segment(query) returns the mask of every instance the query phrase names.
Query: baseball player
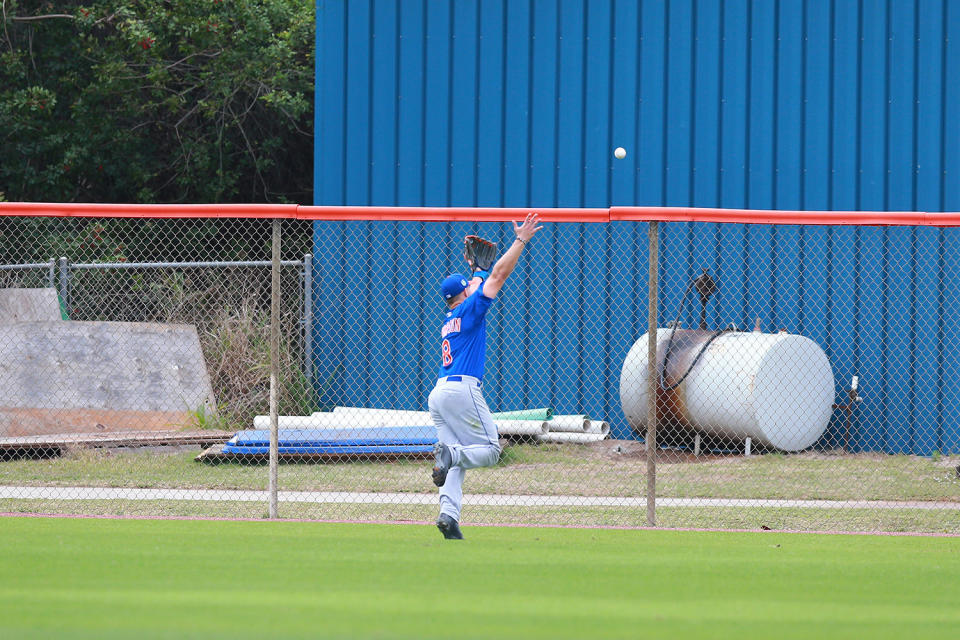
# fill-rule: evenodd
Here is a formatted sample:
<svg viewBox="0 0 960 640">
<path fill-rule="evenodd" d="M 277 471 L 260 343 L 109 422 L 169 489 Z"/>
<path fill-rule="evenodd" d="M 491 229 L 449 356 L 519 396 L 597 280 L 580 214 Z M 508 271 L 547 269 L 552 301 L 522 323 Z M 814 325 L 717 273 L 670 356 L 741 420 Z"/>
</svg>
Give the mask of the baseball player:
<svg viewBox="0 0 960 640">
<path fill-rule="evenodd" d="M 521 225 L 513 224 L 516 239 L 494 265 L 497 248 L 495 244 L 472 235 L 465 238 L 465 256 L 472 272 L 470 280 L 459 274 L 451 274 L 441 282 L 441 292 L 448 306 L 441 329 L 441 364 L 436 385 L 430 394 L 428 403 L 432 419 L 438 431 L 438 443 L 435 448 L 435 462 L 432 472 L 433 481 L 440 489 L 440 512 L 436 525 L 446 539 L 463 539 L 459 525 L 464 475 L 467 469 L 491 466 L 497 463 L 501 452 L 498 432 L 482 393 L 486 340 L 486 314 L 507 279 L 513 271 L 522 252 L 536 232 L 540 230 L 538 214 L 530 213 Z"/>
</svg>

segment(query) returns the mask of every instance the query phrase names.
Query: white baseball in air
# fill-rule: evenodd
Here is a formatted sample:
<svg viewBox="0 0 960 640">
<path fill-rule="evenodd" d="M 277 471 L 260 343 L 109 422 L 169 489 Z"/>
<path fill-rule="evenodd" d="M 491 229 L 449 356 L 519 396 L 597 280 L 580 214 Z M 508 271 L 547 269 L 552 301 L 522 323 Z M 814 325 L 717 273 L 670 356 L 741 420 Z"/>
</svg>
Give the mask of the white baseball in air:
<svg viewBox="0 0 960 640">
<path fill-rule="evenodd" d="M 622 147 L 617 147 L 614 152 L 615 157 L 618 159 L 622 159 L 626 157 L 626 150 Z"/>
</svg>

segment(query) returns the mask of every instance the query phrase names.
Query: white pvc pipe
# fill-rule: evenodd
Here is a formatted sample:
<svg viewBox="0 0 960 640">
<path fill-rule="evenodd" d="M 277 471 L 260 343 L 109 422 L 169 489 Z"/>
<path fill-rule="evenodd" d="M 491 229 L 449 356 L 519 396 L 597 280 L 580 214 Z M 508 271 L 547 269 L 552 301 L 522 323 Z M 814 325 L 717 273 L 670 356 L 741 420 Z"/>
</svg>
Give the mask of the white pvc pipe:
<svg viewBox="0 0 960 640">
<path fill-rule="evenodd" d="M 309 416 L 286 416 L 280 415 L 278 418 L 278 429 L 305 428 L 312 428 L 311 422 L 312 418 Z M 259 415 L 254 417 L 253 428 L 262 430 L 270 428 L 270 416 Z"/>
<path fill-rule="evenodd" d="M 355 417 L 363 417 L 374 416 L 382 418 L 400 419 L 405 421 L 414 420 L 425 420 L 431 424 L 431 417 L 428 411 L 395 410 L 391 409 L 351 407 L 343 407 L 339 406 L 334 408 L 332 415 Z M 322 415 L 315 412 L 313 415 Z"/>
<path fill-rule="evenodd" d="M 423 412 L 398 412 L 378 414 L 371 413 L 356 415 L 346 412 L 340 414 L 332 413 L 316 413 L 310 416 L 278 416 L 278 427 L 284 429 L 335 429 L 350 430 L 364 428 L 391 427 L 434 427 L 428 413 L 425 420 L 422 416 Z M 500 435 L 542 435 L 549 432 L 547 422 L 532 420 L 527 421 L 517 420 L 497 420 L 495 424 Z M 269 429 L 269 416 L 255 416 L 254 421 L 254 429 Z"/>
<path fill-rule="evenodd" d="M 518 435 L 541 436 L 548 433 L 548 422 L 532 420 L 501 420 L 495 422 L 499 435 Z"/>
<path fill-rule="evenodd" d="M 429 412 L 355 407 L 345 407 L 337 406 L 332 413 L 312 415 L 330 415 L 337 416 L 341 423 L 346 420 L 350 428 L 355 428 L 358 422 L 364 426 L 431 426 L 433 423 Z M 547 422 L 533 420 L 494 420 L 500 435 L 538 435 L 546 433 L 551 430 Z"/>
<path fill-rule="evenodd" d="M 582 433 L 586 431 L 589 421 L 589 417 L 585 415 L 558 415 L 548 421 L 548 427 L 550 432 L 574 432 Z"/>
<path fill-rule="evenodd" d="M 361 428 L 434 426 L 427 413 L 426 418 L 415 415 L 398 416 L 382 415 L 362 415 L 323 413 L 317 413 L 310 416 L 278 416 L 278 428 L 289 429 L 342 429 L 346 430 Z M 269 416 L 255 416 L 254 421 L 254 429 L 269 429 Z M 413 415 L 417 412 L 405 412 Z"/>
<path fill-rule="evenodd" d="M 604 421 L 596 421 L 592 420 L 588 421 L 587 428 L 584 433 L 593 434 L 602 434 L 606 437 L 609 433 L 610 428 L 608 423 Z"/>
<path fill-rule="evenodd" d="M 577 443 L 582 444 L 601 441 L 608 437 L 604 433 L 583 433 L 561 432 L 551 432 L 539 437 L 538 440 L 542 442 L 557 443 Z"/>
</svg>

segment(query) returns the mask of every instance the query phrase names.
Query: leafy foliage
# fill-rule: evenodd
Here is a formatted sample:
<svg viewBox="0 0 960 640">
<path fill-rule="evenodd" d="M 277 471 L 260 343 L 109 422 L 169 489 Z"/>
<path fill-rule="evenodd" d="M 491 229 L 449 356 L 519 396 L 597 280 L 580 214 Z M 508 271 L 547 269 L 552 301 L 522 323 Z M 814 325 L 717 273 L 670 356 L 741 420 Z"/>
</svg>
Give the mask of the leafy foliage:
<svg viewBox="0 0 960 640">
<path fill-rule="evenodd" d="M 157 0 L 95 0 L 85 3 L 55 1 L 32 3 L 3 0 L 0 36 L 0 192 L 13 201 L 168 202 L 309 202 L 312 177 L 313 3 L 302 0 L 192 0 L 188 2 Z"/>
</svg>

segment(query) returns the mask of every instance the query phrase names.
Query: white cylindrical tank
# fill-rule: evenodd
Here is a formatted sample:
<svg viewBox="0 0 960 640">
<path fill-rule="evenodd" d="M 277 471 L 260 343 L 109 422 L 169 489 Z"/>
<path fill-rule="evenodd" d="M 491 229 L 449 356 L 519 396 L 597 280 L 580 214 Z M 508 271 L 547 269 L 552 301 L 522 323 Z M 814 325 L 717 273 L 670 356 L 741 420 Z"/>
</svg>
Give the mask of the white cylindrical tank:
<svg viewBox="0 0 960 640">
<path fill-rule="evenodd" d="M 825 353 L 815 342 L 803 336 L 785 333 L 731 332 L 721 334 L 711 342 L 695 365 L 690 366 L 712 333 L 678 329 L 665 378 L 665 387 L 674 384 L 689 368 L 689 374 L 669 395 L 680 424 L 698 431 L 740 440 L 750 437 L 753 441 L 786 451 L 801 451 L 816 442 L 829 424 L 835 393 L 833 373 Z M 647 369 L 648 337 L 645 333 L 633 346 L 625 359 L 621 374 L 620 395 L 624 414 L 633 429 L 644 432 L 647 424 Z M 660 328 L 657 332 L 658 365 L 661 369 L 672 329 Z"/>
</svg>

